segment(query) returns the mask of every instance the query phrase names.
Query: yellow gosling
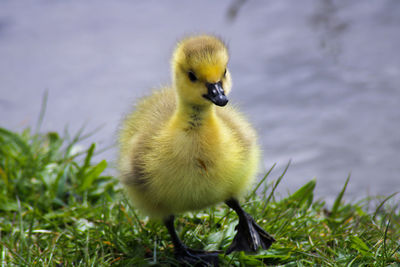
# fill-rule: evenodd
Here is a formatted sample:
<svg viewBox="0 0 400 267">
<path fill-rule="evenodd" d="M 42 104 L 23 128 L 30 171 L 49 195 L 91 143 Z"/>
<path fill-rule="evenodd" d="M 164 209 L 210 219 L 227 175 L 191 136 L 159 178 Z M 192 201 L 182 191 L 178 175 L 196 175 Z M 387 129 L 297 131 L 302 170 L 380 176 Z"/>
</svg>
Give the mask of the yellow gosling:
<svg viewBox="0 0 400 267">
<path fill-rule="evenodd" d="M 121 174 L 121 179 L 134 206 L 149 216 L 163 220 L 170 233 L 174 245 L 176 258 L 183 263 L 193 264 L 200 263 L 218 265 L 218 252 L 195 251 L 186 247 L 179 239 L 174 228 L 174 214 L 201 209 L 220 202 L 224 202 L 238 213 L 239 219 L 238 232 L 226 253 L 238 250 L 247 251 L 255 251 L 260 247 L 267 249 L 275 239 L 258 226 L 252 218 L 241 208 L 237 199 L 247 191 L 253 182 L 259 161 L 259 151 L 254 130 L 241 114 L 229 105 L 227 96 L 231 89 L 231 76 L 227 66 L 229 58 L 227 49 L 221 40 L 213 36 L 201 35 L 187 38 L 178 43 L 172 58 L 172 86 L 162 89 L 143 99 L 138 103 L 134 112 L 127 116 L 121 128 L 119 141 L 120 147 L 119 167 Z"/>
</svg>

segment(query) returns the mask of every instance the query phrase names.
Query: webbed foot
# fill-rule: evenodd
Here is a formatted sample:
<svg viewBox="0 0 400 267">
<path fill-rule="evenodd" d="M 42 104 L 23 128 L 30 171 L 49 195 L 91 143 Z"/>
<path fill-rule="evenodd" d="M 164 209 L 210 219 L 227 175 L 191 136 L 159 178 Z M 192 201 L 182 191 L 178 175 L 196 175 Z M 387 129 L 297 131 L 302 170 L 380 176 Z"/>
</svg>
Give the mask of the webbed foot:
<svg viewBox="0 0 400 267">
<path fill-rule="evenodd" d="M 218 257 L 219 253 L 222 253 L 222 251 L 210 251 L 196 250 L 185 247 L 180 248 L 175 251 L 175 256 L 178 261 L 185 266 L 201 266 L 201 267 L 205 266 L 209 267 L 213 266 L 214 267 L 218 267 Z"/>
<path fill-rule="evenodd" d="M 225 254 L 229 254 L 234 251 L 256 252 L 260 247 L 264 249 L 268 249 L 272 244 L 276 240 L 259 226 L 249 214 L 244 213 L 244 218 L 239 220 L 239 224 L 236 226 L 237 232 L 232 243 L 227 250 Z"/>
<path fill-rule="evenodd" d="M 237 200 L 233 198 L 225 202 L 228 206 L 235 210 L 239 217 L 239 223 L 236 227 L 237 232 L 231 245 L 227 248 L 226 254 L 229 254 L 234 251 L 256 252 L 260 247 L 264 249 L 268 249 L 272 244 L 275 240 L 274 238 L 258 225 L 252 217 L 242 209 Z"/>
<path fill-rule="evenodd" d="M 223 251 L 207 251 L 191 249 L 187 247 L 182 243 L 177 234 L 175 230 L 174 223 L 174 216 L 172 215 L 164 219 L 165 226 L 166 226 L 171 236 L 175 251 L 175 258 L 184 266 L 199 266 L 203 267 L 208 266 L 206 267 L 218 266 L 218 255 Z"/>
</svg>

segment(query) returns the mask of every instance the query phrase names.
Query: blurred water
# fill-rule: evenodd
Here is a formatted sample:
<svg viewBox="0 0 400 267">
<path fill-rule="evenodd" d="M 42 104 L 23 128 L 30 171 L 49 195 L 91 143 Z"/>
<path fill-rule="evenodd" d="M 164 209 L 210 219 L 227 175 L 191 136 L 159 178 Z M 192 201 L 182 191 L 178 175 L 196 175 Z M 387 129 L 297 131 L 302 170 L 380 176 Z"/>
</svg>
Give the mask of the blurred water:
<svg viewBox="0 0 400 267">
<path fill-rule="evenodd" d="M 136 98 L 147 93 L 149 88 L 170 83 L 169 60 L 175 42 L 186 34 L 204 32 L 219 34 L 228 42 L 231 54 L 230 68 L 235 82 L 231 98 L 248 116 L 258 130 L 264 153 L 264 172 L 275 162 L 279 165 L 271 176 L 276 178 L 290 159 L 292 163 L 279 192 L 292 191 L 313 177 L 317 177 L 317 195 L 331 200 L 340 190 L 348 174 L 352 172 L 347 197 L 359 199 L 368 195 L 382 194 L 387 195 L 400 190 L 400 139 L 399 135 L 400 111 L 400 2 L 396 0 L 350 1 L 317 0 L 299 1 L 245 1 L 233 20 L 228 18 L 229 7 L 241 2 L 227 1 L 145 1 L 20 1 L 2 0 L 0 4 L 0 125 L 17 131 L 36 124 L 43 92 L 49 90 L 48 108 L 42 129 L 61 131 L 67 124 L 73 133 L 86 124 L 88 130 L 104 126 L 90 141 L 97 141 L 102 148 L 114 143 L 118 124 Z M 115 148 L 101 155 L 113 161 L 115 157 Z"/>
</svg>

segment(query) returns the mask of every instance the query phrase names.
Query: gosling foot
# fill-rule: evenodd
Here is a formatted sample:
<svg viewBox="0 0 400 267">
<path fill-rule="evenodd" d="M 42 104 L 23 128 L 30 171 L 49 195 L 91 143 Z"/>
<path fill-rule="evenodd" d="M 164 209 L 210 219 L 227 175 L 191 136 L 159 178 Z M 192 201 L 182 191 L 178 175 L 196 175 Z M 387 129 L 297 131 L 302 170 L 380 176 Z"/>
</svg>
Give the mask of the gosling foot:
<svg viewBox="0 0 400 267">
<path fill-rule="evenodd" d="M 196 250 L 185 247 L 181 247 L 181 248 L 176 250 L 175 252 L 175 256 L 178 261 L 185 266 L 199 266 L 204 267 L 202 266 L 213 267 L 218 267 L 218 255 L 223 252 L 221 251 L 210 251 Z"/>
<path fill-rule="evenodd" d="M 234 251 L 256 252 L 260 248 L 267 249 L 271 246 L 275 239 L 258 225 L 251 216 L 242 209 L 236 199 L 231 199 L 225 202 L 228 206 L 235 210 L 239 217 L 239 223 L 236 227 L 237 233 L 231 245 L 227 248 L 226 254 L 229 254 Z"/>
<path fill-rule="evenodd" d="M 229 254 L 234 251 L 256 252 L 260 247 L 264 249 L 268 249 L 272 244 L 276 240 L 259 226 L 249 214 L 245 214 L 245 220 L 240 220 L 238 225 L 236 227 L 237 233 L 232 243 L 227 250 L 225 254 Z"/>
<path fill-rule="evenodd" d="M 175 230 L 174 223 L 174 216 L 172 215 L 165 218 L 164 223 L 168 230 L 171 236 L 172 241 L 174 245 L 176 259 L 184 266 L 201 266 L 201 267 L 205 266 L 209 267 L 214 266 L 218 267 L 218 254 L 222 253 L 222 251 L 210 251 L 196 250 L 186 247 L 179 238 Z"/>
</svg>

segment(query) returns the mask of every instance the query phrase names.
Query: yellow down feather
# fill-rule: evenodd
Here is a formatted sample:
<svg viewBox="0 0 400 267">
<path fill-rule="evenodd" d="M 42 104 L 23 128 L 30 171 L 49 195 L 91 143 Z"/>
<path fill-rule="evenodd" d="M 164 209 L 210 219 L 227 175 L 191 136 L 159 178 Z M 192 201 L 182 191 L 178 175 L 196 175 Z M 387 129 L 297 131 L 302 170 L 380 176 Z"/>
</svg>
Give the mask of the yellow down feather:
<svg viewBox="0 0 400 267">
<path fill-rule="evenodd" d="M 138 102 L 134 111 L 125 118 L 120 130 L 119 144 L 120 148 L 119 165 L 121 179 L 134 206 L 152 217 L 164 218 L 170 215 L 203 208 L 244 194 L 251 184 L 257 171 L 259 159 L 259 151 L 254 130 L 242 115 L 229 104 L 223 107 L 217 106 L 202 96 L 207 93 L 206 83 L 221 82 L 227 95 L 231 88 L 231 79 L 227 65 L 229 57 L 226 47 L 221 40 L 213 36 L 203 35 L 186 38 L 178 44 L 172 59 L 172 70 L 173 82 L 171 87 L 163 88 L 142 99 Z M 197 81 L 192 81 L 188 75 L 189 71 L 195 75 Z"/>
</svg>

